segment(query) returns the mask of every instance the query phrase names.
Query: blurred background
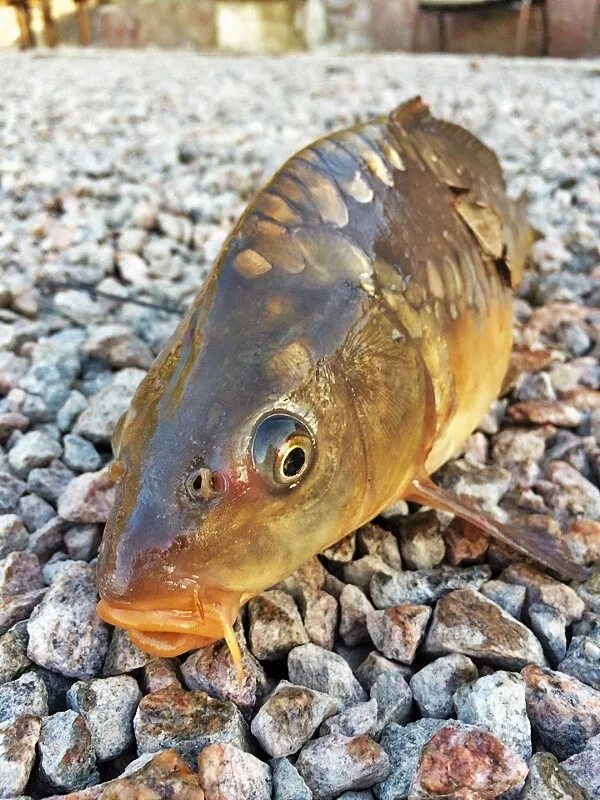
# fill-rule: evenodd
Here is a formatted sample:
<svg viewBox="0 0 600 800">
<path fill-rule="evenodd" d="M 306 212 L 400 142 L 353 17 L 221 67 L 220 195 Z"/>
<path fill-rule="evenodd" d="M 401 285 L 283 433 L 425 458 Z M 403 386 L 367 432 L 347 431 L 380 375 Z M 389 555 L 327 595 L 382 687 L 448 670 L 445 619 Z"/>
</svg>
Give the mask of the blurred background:
<svg viewBox="0 0 600 800">
<path fill-rule="evenodd" d="M 382 51 L 437 52 L 566 57 L 591 57 L 600 55 L 600 0 L 0 0 L 0 48 L 92 44 L 99 47 L 143 47 L 184 48 L 243 53 L 278 53 L 327 47 L 340 51 Z"/>
</svg>

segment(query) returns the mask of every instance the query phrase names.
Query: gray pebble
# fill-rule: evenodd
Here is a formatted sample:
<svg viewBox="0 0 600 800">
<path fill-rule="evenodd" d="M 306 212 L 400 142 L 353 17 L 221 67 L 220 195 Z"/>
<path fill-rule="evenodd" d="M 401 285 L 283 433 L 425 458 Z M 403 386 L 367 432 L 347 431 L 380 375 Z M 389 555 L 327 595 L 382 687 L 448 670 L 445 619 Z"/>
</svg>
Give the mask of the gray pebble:
<svg viewBox="0 0 600 800">
<path fill-rule="evenodd" d="M 490 675 L 486 675 L 470 683 L 461 686 L 453 696 L 458 719 L 462 721 L 487 730 L 526 761 L 530 758 L 532 753 L 531 728 L 527 714 L 525 698 L 525 685 L 520 675 L 509 672 L 499 671 Z"/>
<path fill-rule="evenodd" d="M 26 622 L 22 621 L 17 623 L 4 634 L 0 638 L 0 684 L 13 680 L 20 675 L 30 666 L 31 662 L 26 653 L 28 640 Z"/>
<path fill-rule="evenodd" d="M 600 691 L 600 641 L 588 636 L 574 636 L 571 641 L 565 658 L 558 665 L 557 669 L 561 672 L 569 674 L 595 689 Z"/>
<path fill-rule="evenodd" d="M 600 735 L 596 735 L 588 741 L 582 752 L 573 755 L 561 763 L 562 768 L 576 784 L 587 792 L 590 800 L 596 800 L 600 795 Z M 574 794 L 575 800 L 580 800 L 580 795 Z"/>
<path fill-rule="evenodd" d="M 27 530 L 20 517 L 14 514 L 4 514 L 0 516 L 0 558 L 4 558 L 13 552 L 25 550 L 29 541 L 29 535 Z"/>
<path fill-rule="evenodd" d="M 249 646 L 255 657 L 261 660 L 274 660 L 284 657 L 295 647 L 308 642 L 308 637 L 294 599 L 286 593 L 278 589 L 274 589 L 263 593 L 251 600 L 248 607 L 249 619 Z"/>
<path fill-rule="evenodd" d="M 339 710 L 340 702 L 336 697 L 282 680 L 261 707 L 252 721 L 251 730 L 263 749 L 272 757 L 283 757 L 298 752 L 319 727 L 324 720 L 333 715 Z"/>
<path fill-rule="evenodd" d="M 339 734 L 350 737 L 362 734 L 373 737 L 378 733 L 378 709 L 377 700 L 373 698 L 369 701 L 352 706 L 341 713 L 330 717 L 322 723 L 319 732 L 320 736 L 326 736 L 332 734 Z"/>
<path fill-rule="evenodd" d="M 32 469 L 47 466 L 53 459 L 61 456 L 62 448 L 56 440 L 41 431 L 30 431 L 22 436 L 10 450 L 8 454 L 9 463 L 14 472 L 21 478 L 26 478 Z"/>
<path fill-rule="evenodd" d="M 459 654 L 452 654 L 439 658 L 428 664 L 413 675 L 409 685 L 422 716 L 428 718 L 446 719 L 454 716 L 454 693 L 464 684 L 475 680 L 478 674 L 476 666 L 467 656 Z"/>
<path fill-rule="evenodd" d="M 340 656 L 310 643 L 297 647 L 291 651 L 288 657 L 288 673 L 291 682 L 339 698 L 344 708 L 366 700 L 366 694 L 354 676 L 348 663 Z"/>
<path fill-rule="evenodd" d="M 28 625 L 29 638 L 28 655 L 35 663 L 70 677 L 89 679 L 99 674 L 108 648 L 108 626 L 97 617 L 95 609 L 98 597 L 94 579 L 94 569 L 81 562 L 72 562 L 57 575 L 42 602 L 33 612 Z"/>
<path fill-rule="evenodd" d="M 367 615 L 374 609 L 364 593 L 357 585 L 345 584 L 339 597 L 340 609 L 340 617 L 339 632 L 346 646 L 353 646 L 370 639 L 369 633 L 367 629 Z"/>
<path fill-rule="evenodd" d="M 405 664 L 412 664 L 418 647 L 424 635 L 432 611 L 428 606 L 405 604 L 395 606 L 381 610 L 371 610 L 367 616 L 367 627 L 373 643 L 386 657 Z"/>
<path fill-rule="evenodd" d="M 374 576 L 370 586 L 371 598 L 376 608 L 385 608 L 406 603 L 433 604 L 445 595 L 458 588 L 470 587 L 477 589 L 492 575 L 487 564 L 469 567 L 455 567 L 443 566 L 433 569 L 401 572 L 390 575 L 379 573 Z"/>
<path fill-rule="evenodd" d="M 132 672 L 145 666 L 152 660 L 152 656 L 143 652 L 132 643 L 127 632 L 128 631 L 116 627 L 113 632 L 103 668 L 103 677 L 110 677 Z"/>
<path fill-rule="evenodd" d="M 0 561 L 0 599 L 10 599 L 18 595 L 40 589 L 45 585 L 39 561 L 35 554 L 20 552 L 12 552 L 5 558 Z"/>
<path fill-rule="evenodd" d="M 408 568 L 412 570 L 420 570 L 429 569 L 438 565 L 444 559 L 445 551 L 445 543 L 441 534 L 440 523 L 436 512 L 430 511 L 428 512 L 415 514 L 402 520 L 398 530 L 399 541 L 402 558 Z"/>
<path fill-rule="evenodd" d="M 566 630 L 567 620 L 561 612 L 547 605 L 536 603 L 529 606 L 528 613 L 530 626 L 540 642 L 552 666 L 556 667 L 565 656 L 567 647 L 566 638 Z"/>
<path fill-rule="evenodd" d="M 54 714 L 43 719 L 39 744 L 39 769 L 41 781 L 48 789 L 63 793 L 86 788 L 99 782 L 99 776 L 96 767 L 96 760 L 91 737 L 83 717 L 70 710 Z"/>
<path fill-rule="evenodd" d="M 189 692 L 169 686 L 143 697 L 134 716 L 134 729 L 139 755 L 173 747 L 195 770 L 197 755 L 202 749 L 211 743 L 230 743 L 245 750 L 250 750 L 249 732 L 240 712 L 233 703 L 217 700 L 200 691 Z"/>
<path fill-rule="evenodd" d="M 42 717 L 48 713 L 48 699 L 46 687 L 41 678 L 33 672 L 27 672 L 15 680 L 7 682 L 0 686 L 0 722 L 10 721 L 24 714 L 31 714 L 35 716 Z"/>
<path fill-rule="evenodd" d="M 64 534 L 63 541 L 70 559 L 75 560 L 89 561 L 97 556 L 102 534 L 102 526 L 95 524 L 72 525 Z"/>
<path fill-rule="evenodd" d="M 525 601 L 526 595 L 526 588 L 523 586 L 512 584 L 499 580 L 491 580 L 482 584 L 480 588 L 481 593 L 499 605 L 508 613 L 516 619 L 520 619 Z"/>
<path fill-rule="evenodd" d="M 72 390 L 62 406 L 57 412 L 56 421 L 58 426 L 61 431 L 65 432 L 70 430 L 77 417 L 84 411 L 88 404 L 86 397 L 80 392 L 76 390 Z"/>
<path fill-rule="evenodd" d="M 27 489 L 27 484 L 12 475 L 6 471 L 0 470 L 0 514 L 10 513 L 16 511 L 19 499 L 23 495 Z"/>
<path fill-rule="evenodd" d="M 63 461 L 70 468 L 76 472 L 92 472 L 96 470 L 100 467 L 102 462 L 101 458 L 93 444 L 82 437 L 75 434 L 66 434 L 63 441 L 64 448 Z"/>
<path fill-rule="evenodd" d="M 47 467 L 33 469 L 29 474 L 28 479 L 28 484 L 30 491 L 35 493 L 52 503 L 56 503 L 59 497 L 73 478 L 75 474 L 67 467 L 60 460 L 56 459 Z"/>
<path fill-rule="evenodd" d="M 273 800 L 312 800 L 312 793 L 296 769 L 287 758 L 274 759 L 270 762 L 271 766 L 273 785 Z"/>
<path fill-rule="evenodd" d="M 0 722 L 0 789 L 3 797 L 9 798 L 13 796 L 15 800 L 19 800 L 18 796 L 24 791 L 29 779 L 36 756 L 36 746 L 39 736 L 41 724 L 39 719 L 29 714 L 25 714 L 17 719 L 9 722 Z"/>
<path fill-rule="evenodd" d="M 114 376 L 111 382 L 91 398 L 88 406 L 78 417 L 74 427 L 73 432 L 82 436 L 96 443 L 109 443 L 114 429 L 118 420 L 127 410 L 134 392 L 144 375 L 144 371 L 131 367 L 122 370 Z"/>
<path fill-rule="evenodd" d="M 411 719 L 413 712 L 413 696 L 405 677 L 399 672 L 389 670 L 383 672 L 377 676 L 370 689 L 370 696 L 377 704 L 377 724 L 375 732 L 378 737 L 390 723 L 405 724 Z"/>
<path fill-rule="evenodd" d="M 133 741 L 133 719 L 142 695 L 134 678 L 130 676 L 123 675 L 113 677 L 77 682 L 68 690 L 67 699 L 69 707 L 81 714 L 89 730 L 97 759 L 101 762 L 115 758 L 125 751 Z"/>
<path fill-rule="evenodd" d="M 272 780 L 269 766 L 251 754 L 230 743 L 211 743 L 201 750 L 198 760 L 198 775 L 200 786 L 204 789 L 205 797 L 212 798 L 224 797 L 233 800 L 244 800 L 249 797 L 255 800 L 272 800 Z"/>
<path fill-rule="evenodd" d="M 389 762 L 387 754 L 377 743 L 365 736 L 347 737 L 337 734 L 333 734 L 310 742 L 303 748 L 297 760 L 296 767 L 312 792 L 314 800 L 332 800 L 345 791 L 369 788 L 387 777 L 389 770 Z"/>
<path fill-rule="evenodd" d="M 53 517 L 55 516 L 55 510 L 47 501 L 35 494 L 29 494 L 24 496 L 19 500 L 18 509 L 18 513 L 26 527 L 31 532 L 41 527 Z"/>
</svg>

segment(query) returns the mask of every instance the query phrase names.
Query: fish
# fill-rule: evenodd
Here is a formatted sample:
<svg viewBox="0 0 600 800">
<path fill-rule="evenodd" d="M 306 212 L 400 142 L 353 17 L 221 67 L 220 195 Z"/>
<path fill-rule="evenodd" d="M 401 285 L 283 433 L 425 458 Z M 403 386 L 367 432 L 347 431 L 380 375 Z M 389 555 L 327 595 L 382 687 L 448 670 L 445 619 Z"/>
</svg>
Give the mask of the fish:
<svg viewBox="0 0 600 800">
<path fill-rule="evenodd" d="M 98 561 L 99 617 L 128 631 L 132 643 L 149 653 L 169 658 L 224 638 L 238 666 L 242 657 L 233 626 L 242 605 L 402 498 L 452 513 L 566 578 L 585 579 L 587 572 L 569 559 L 560 542 L 522 524 L 503 524 L 435 484 L 429 476 L 459 452 L 501 389 L 510 359 L 513 330 L 512 294 L 520 282 L 532 238 L 523 199 L 509 200 L 499 162 L 492 151 L 464 128 L 433 116 L 420 97 L 405 102 L 388 115 L 323 137 L 292 156 L 255 196 L 227 238 L 209 277 L 140 385 L 113 436 L 114 460 L 108 472 L 115 483 L 115 502 L 105 528 Z"/>
</svg>

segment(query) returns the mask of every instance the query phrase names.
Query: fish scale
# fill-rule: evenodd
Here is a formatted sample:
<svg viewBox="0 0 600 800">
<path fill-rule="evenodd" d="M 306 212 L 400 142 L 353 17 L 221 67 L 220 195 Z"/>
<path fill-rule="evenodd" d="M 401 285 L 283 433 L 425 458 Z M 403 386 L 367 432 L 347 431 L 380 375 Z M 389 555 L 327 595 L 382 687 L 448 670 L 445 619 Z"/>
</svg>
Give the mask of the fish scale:
<svg viewBox="0 0 600 800">
<path fill-rule="evenodd" d="M 526 527 L 502 525 L 436 486 L 428 476 L 459 450 L 499 392 L 508 364 L 512 340 L 512 290 L 519 282 L 530 238 L 523 202 L 507 199 L 501 170 L 493 153 L 461 127 L 435 119 L 418 98 L 376 120 L 319 140 L 291 158 L 251 202 L 226 241 L 209 278 L 169 342 L 140 385 L 114 438 L 115 505 L 106 526 L 99 558 L 100 617 L 128 629 L 133 642 L 154 655 L 175 655 L 224 637 L 239 662 L 232 626 L 241 605 L 400 499 L 414 500 L 461 516 L 496 538 L 563 574 L 583 579 L 585 570 L 569 561 L 559 542 Z"/>
</svg>

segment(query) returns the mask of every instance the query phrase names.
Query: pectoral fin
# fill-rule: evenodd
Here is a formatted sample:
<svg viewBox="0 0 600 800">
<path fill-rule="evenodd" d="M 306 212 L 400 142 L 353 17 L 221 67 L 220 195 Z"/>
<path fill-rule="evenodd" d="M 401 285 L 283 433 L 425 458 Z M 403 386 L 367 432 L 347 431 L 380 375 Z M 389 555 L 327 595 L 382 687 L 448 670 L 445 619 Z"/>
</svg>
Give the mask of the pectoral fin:
<svg viewBox="0 0 600 800">
<path fill-rule="evenodd" d="M 405 499 L 423 504 L 438 510 L 447 512 L 464 519 L 491 536 L 554 571 L 567 579 L 586 580 L 590 573 L 587 568 L 572 562 L 560 542 L 540 530 L 527 526 L 502 524 L 483 512 L 470 506 L 462 500 L 433 483 L 427 478 L 420 480 L 414 480 L 410 491 Z"/>
</svg>

